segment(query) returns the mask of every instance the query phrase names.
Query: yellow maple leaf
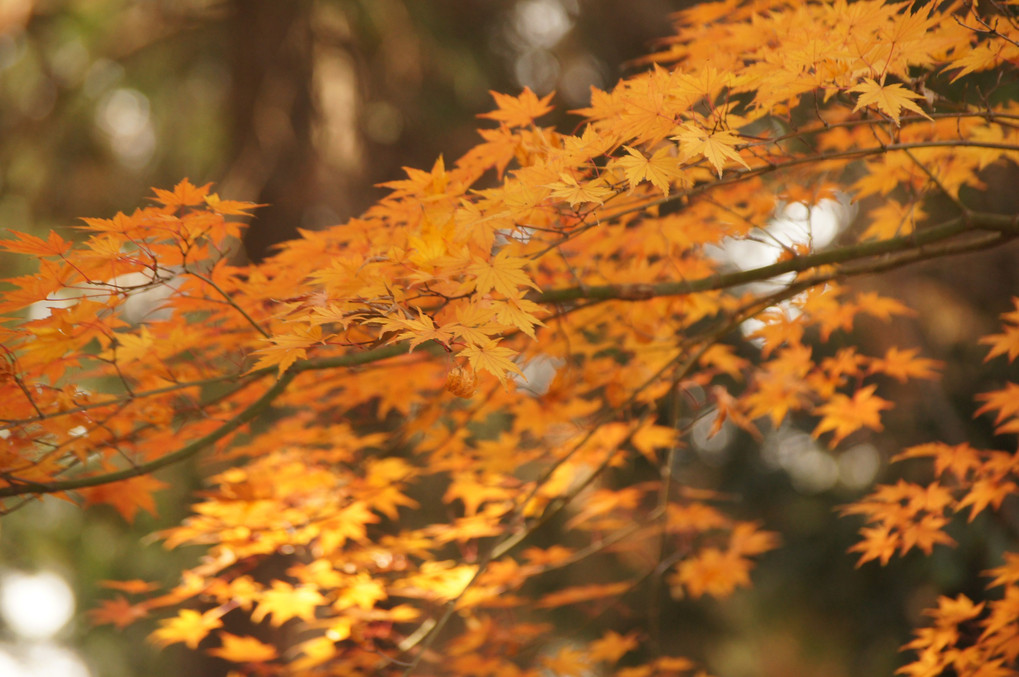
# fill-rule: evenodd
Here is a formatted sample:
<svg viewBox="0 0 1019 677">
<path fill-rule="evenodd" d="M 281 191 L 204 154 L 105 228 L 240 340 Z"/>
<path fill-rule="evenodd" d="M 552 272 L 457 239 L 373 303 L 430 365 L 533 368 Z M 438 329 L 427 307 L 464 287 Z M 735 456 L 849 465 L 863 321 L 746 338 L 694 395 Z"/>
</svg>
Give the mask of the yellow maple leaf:
<svg viewBox="0 0 1019 677">
<path fill-rule="evenodd" d="M 222 642 L 222 647 L 210 649 L 208 653 L 228 661 L 238 663 L 264 662 L 275 659 L 278 655 L 278 651 L 274 646 L 266 644 L 251 636 L 239 636 L 223 631 L 220 635 Z"/>
<path fill-rule="evenodd" d="M 301 643 L 295 648 L 301 652 L 301 657 L 291 663 L 291 667 L 295 670 L 304 670 L 321 664 L 332 658 L 337 654 L 336 642 L 328 636 L 322 636 Z"/>
<path fill-rule="evenodd" d="M 263 340 L 271 345 L 255 350 L 253 354 L 260 355 L 259 359 L 249 372 L 276 365 L 278 366 L 278 374 L 282 375 L 294 362 L 307 356 L 307 348 L 322 342 L 322 329 L 320 325 L 296 324 L 288 326 L 288 333 L 275 335 Z"/>
<path fill-rule="evenodd" d="M 410 339 L 409 349 L 412 350 L 425 341 L 434 340 L 447 347 L 452 337 L 452 333 L 450 327 L 446 325 L 437 327 L 431 317 L 420 311 L 417 319 L 405 317 L 377 318 L 368 320 L 368 322 L 381 324 L 382 333 L 397 332 L 395 336 L 391 338 L 390 343 Z"/>
<path fill-rule="evenodd" d="M 628 146 L 623 146 L 628 155 L 615 160 L 613 164 L 624 172 L 631 189 L 646 180 L 667 195 L 669 194 L 671 180 L 679 176 L 679 162 L 671 153 L 671 149 L 668 145 L 660 148 L 650 157 L 646 157 L 638 150 Z"/>
<path fill-rule="evenodd" d="M 481 114 L 477 117 L 487 118 L 505 123 L 509 127 L 522 127 L 529 126 L 535 118 L 539 117 L 553 109 L 549 102 L 555 93 L 551 93 L 540 99 L 536 95 L 529 87 L 525 87 L 519 96 L 515 96 L 500 93 L 495 91 L 490 92 L 499 108 L 495 111 Z"/>
<path fill-rule="evenodd" d="M 215 610 L 203 613 L 190 609 L 181 609 L 174 618 L 160 620 L 160 628 L 149 634 L 149 639 L 159 645 L 165 647 L 178 642 L 182 642 L 191 649 L 195 649 L 211 630 L 221 627 L 220 614 Z"/>
<path fill-rule="evenodd" d="M 923 98 L 919 95 L 905 88 L 899 83 L 887 84 L 879 83 L 871 78 L 865 78 L 863 82 L 848 91 L 860 93 L 854 112 L 864 107 L 874 105 L 877 109 L 891 118 L 898 127 L 902 109 L 913 111 L 929 119 L 931 118 L 912 100 Z"/>
<path fill-rule="evenodd" d="M 523 377 L 523 373 L 512 359 L 517 353 L 511 349 L 499 346 L 497 340 L 488 340 L 488 341 L 466 347 L 460 353 L 467 358 L 475 371 L 484 370 L 496 376 L 504 384 L 507 372 L 513 372 Z"/>
<path fill-rule="evenodd" d="M 536 339 L 534 326 L 545 326 L 533 313 L 541 312 L 545 309 L 534 302 L 521 298 L 510 298 L 504 303 L 500 303 L 494 306 L 497 319 L 500 323 L 518 328 L 531 338 Z"/>
<path fill-rule="evenodd" d="M 663 448 L 670 448 L 676 445 L 679 437 L 676 429 L 668 426 L 660 426 L 648 421 L 637 430 L 631 438 L 631 443 L 652 465 L 657 466 L 659 462 L 655 450 Z"/>
<path fill-rule="evenodd" d="M 272 589 L 262 593 L 257 606 L 251 616 L 252 622 L 259 623 L 268 615 L 273 615 L 270 624 L 278 627 L 291 618 L 300 618 L 309 622 L 314 619 L 315 609 L 320 605 L 325 604 L 327 600 L 314 588 L 307 586 L 296 587 L 283 581 L 273 580 Z"/>
<path fill-rule="evenodd" d="M 494 290 L 509 298 L 518 298 L 522 296 L 520 287 L 531 287 L 537 290 L 538 288 L 527 274 L 521 269 L 529 262 L 525 259 L 511 256 L 505 248 L 488 262 L 475 256 L 475 262 L 468 267 L 467 272 L 476 276 L 476 290 L 480 295 Z"/>
<path fill-rule="evenodd" d="M 985 42 L 975 46 L 968 50 L 962 51 L 943 68 L 947 71 L 958 68 L 959 70 L 952 79 L 952 83 L 972 72 L 987 70 L 995 67 L 1002 61 L 1002 45 L 991 42 Z"/>
<path fill-rule="evenodd" d="M 724 130 L 711 132 L 691 124 L 686 124 L 680 130 L 679 134 L 671 137 L 680 144 L 680 160 L 685 161 L 695 157 L 702 156 L 710 162 L 720 177 L 727 160 L 735 161 L 750 170 L 750 167 L 735 148 L 736 144 L 740 143 L 740 139 L 731 132 Z"/>
<path fill-rule="evenodd" d="M 564 173 L 560 176 L 561 180 L 548 186 L 552 191 L 551 196 L 567 201 L 572 208 L 584 203 L 595 203 L 602 204 L 607 200 L 615 196 L 615 192 L 600 179 L 585 182 L 581 184 L 574 176 Z"/>
</svg>

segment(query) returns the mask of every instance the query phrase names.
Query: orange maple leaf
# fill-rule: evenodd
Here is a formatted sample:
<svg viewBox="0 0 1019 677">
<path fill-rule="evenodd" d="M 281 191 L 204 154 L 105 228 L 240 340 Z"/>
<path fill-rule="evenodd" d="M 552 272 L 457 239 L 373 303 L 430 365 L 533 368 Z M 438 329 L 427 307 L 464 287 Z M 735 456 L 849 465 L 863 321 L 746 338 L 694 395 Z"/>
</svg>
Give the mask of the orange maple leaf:
<svg viewBox="0 0 1019 677">
<path fill-rule="evenodd" d="M 1002 433 L 1000 424 L 1004 419 L 1019 416 L 1019 385 L 1009 382 L 1004 389 L 989 392 L 976 395 L 976 399 L 986 402 L 974 414 L 974 418 L 986 412 L 997 411 L 995 422 L 998 431 Z"/>
<path fill-rule="evenodd" d="M 957 507 L 960 511 L 968 505 L 971 509 L 968 521 L 972 522 L 975 517 L 989 506 L 998 510 L 1005 498 L 1016 493 L 1019 488 L 1014 481 L 995 478 L 987 478 L 974 481 L 968 492 L 959 502 Z"/>
<path fill-rule="evenodd" d="M 636 648 L 639 644 L 635 632 L 622 635 L 614 631 L 607 631 L 601 638 L 591 643 L 588 649 L 588 656 L 593 661 L 604 661 L 610 663 L 616 663 L 622 656 Z"/>
<path fill-rule="evenodd" d="M 212 183 L 208 183 L 200 187 L 195 187 L 186 177 L 176 185 L 172 191 L 156 188 L 152 189 L 157 196 L 152 199 L 168 207 L 193 206 L 201 204 L 205 201 Z"/>
<path fill-rule="evenodd" d="M 119 629 L 123 629 L 135 621 L 148 615 L 148 606 L 143 603 L 131 603 L 122 595 L 118 595 L 112 600 L 102 600 L 99 607 L 88 611 L 89 618 L 95 625 L 112 624 Z"/>
<path fill-rule="evenodd" d="M 720 598 L 727 597 L 738 587 L 744 587 L 750 584 L 749 572 L 753 565 L 751 561 L 730 550 L 723 551 L 713 547 L 708 547 L 680 562 L 670 580 L 675 585 L 682 585 L 694 599 L 706 595 Z"/>
<path fill-rule="evenodd" d="M 540 99 L 536 95 L 529 87 L 525 87 L 520 95 L 516 97 L 494 91 L 490 92 L 498 106 L 497 110 L 487 113 L 480 114 L 478 117 L 486 118 L 505 123 L 509 128 L 529 126 L 537 118 L 552 110 L 552 106 L 548 104 L 554 95 L 554 91 Z"/>
<path fill-rule="evenodd" d="M 879 560 L 882 565 L 887 564 L 901 543 L 899 536 L 893 533 L 889 525 L 884 524 L 873 527 L 864 527 L 860 529 L 861 540 L 847 550 L 851 552 L 858 552 L 862 554 L 856 564 L 857 568 L 870 560 Z"/>
<path fill-rule="evenodd" d="M 1002 315 L 1004 322 L 1003 332 L 999 334 L 988 335 L 979 339 L 979 343 L 992 346 L 984 361 L 988 361 L 998 355 L 1007 354 L 1010 363 L 1019 355 L 1019 298 L 1013 298 L 1014 310 Z"/>
<path fill-rule="evenodd" d="M 818 437 L 825 432 L 834 431 L 830 446 L 834 447 L 848 435 L 862 427 L 867 427 L 879 432 L 883 427 L 880 420 L 880 411 L 893 407 L 890 402 L 874 395 L 875 384 L 856 391 L 852 398 L 837 392 L 830 401 L 816 408 L 817 412 L 824 415 L 813 432 L 813 437 Z"/>
<path fill-rule="evenodd" d="M 99 581 L 100 585 L 106 588 L 122 591 L 131 594 L 138 594 L 151 591 L 159 588 L 159 584 L 135 579 L 126 581 L 105 580 Z"/>
<path fill-rule="evenodd" d="M 149 475 L 143 475 L 123 481 L 78 490 L 84 499 L 86 505 L 108 504 L 115 508 L 127 522 L 132 522 L 139 508 L 153 515 L 157 515 L 154 492 L 170 487 L 170 485 Z"/>
<path fill-rule="evenodd" d="M 249 372 L 258 370 L 276 365 L 280 376 L 297 360 L 307 358 L 307 349 L 323 342 L 322 325 L 295 324 L 287 327 L 289 332 L 271 336 L 262 342 L 270 344 L 265 347 L 255 350 L 253 354 L 259 355 L 259 359 Z"/>
<path fill-rule="evenodd" d="M 60 256 L 68 252 L 74 244 L 59 236 L 56 232 L 51 230 L 46 241 L 31 234 L 14 231 L 9 231 L 15 236 L 16 240 L 0 240 L 0 249 L 14 253 L 28 254 L 41 257 Z"/>
<path fill-rule="evenodd" d="M 932 359 L 916 357 L 918 349 L 901 350 L 893 346 L 888 349 L 884 358 L 875 359 L 871 365 L 871 371 L 883 373 L 903 383 L 911 378 L 928 379 L 934 379 L 939 376 L 935 370 L 943 367 L 943 363 Z"/>
<path fill-rule="evenodd" d="M 537 603 L 537 608 L 551 608 L 615 596 L 622 594 L 631 588 L 631 582 L 618 582 L 614 583 L 583 585 L 563 588 L 547 594 Z"/>
</svg>

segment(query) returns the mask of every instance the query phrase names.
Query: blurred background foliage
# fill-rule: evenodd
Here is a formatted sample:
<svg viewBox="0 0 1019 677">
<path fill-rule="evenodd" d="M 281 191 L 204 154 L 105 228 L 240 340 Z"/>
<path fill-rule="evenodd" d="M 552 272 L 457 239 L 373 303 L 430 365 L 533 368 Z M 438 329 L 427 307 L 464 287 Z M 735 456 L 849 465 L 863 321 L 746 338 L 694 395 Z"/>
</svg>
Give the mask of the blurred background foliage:
<svg viewBox="0 0 1019 677">
<path fill-rule="evenodd" d="M 197 184 L 212 181 L 223 196 L 263 203 L 237 261 L 262 259 L 278 241 L 355 216 L 384 193 L 375 184 L 402 177 L 401 166 L 429 167 L 440 154 L 452 161 L 477 141 L 475 116 L 492 108 L 488 90 L 516 92 L 525 84 L 541 94 L 555 90 L 561 111 L 586 105 L 591 87 L 610 88 L 631 61 L 651 51 L 655 39 L 669 33 L 668 13 L 690 3 L 649 0 L 627 3 L 609 0 L 0 0 L 0 227 L 38 232 L 71 227 L 80 216 L 107 216 L 142 205 L 152 186 L 169 187 L 185 176 Z M 984 365 L 976 338 L 995 329 L 997 313 L 1010 309 L 1009 296 L 1019 289 L 1013 254 L 999 252 L 917 267 L 858 285 L 890 293 L 921 312 L 891 325 L 862 325 L 846 339 L 879 353 L 892 344 L 920 347 L 926 356 L 946 361 L 944 384 L 889 385 L 883 396 L 896 401 L 884 434 L 854 437 L 843 452 L 829 452 L 793 428 L 772 432 L 763 444 L 732 434 L 719 441 L 695 440 L 682 456 L 681 475 L 694 486 L 716 486 L 737 496 L 733 511 L 781 533 L 786 547 L 764 558 L 753 588 L 724 603 L 672 599 L 656 585 L 633 590 L 635 608 L 659 610 L 654 635 L 663 654 L 690 654 L 724 677 L 866 676 L 891 674 L 902 659 L 896 653 L 938 593 L 982 595 L 978 576 L 1015 537 L 1015 506 L 1007 503 L 1003 518 L 958 526 L 959 549 L 856 569 L 847 551 L 858 524 L 835 518 L 835 507 L 859 496 L 866 481 L 926 471 L 921 465 L 888 469 L 886 459 L 908 444 L 937 439 L 994 447 L 989 421 L 971 419 L 973 393 L 1005 380 L 1000 364 Z M 99 583 L 107 579 L 167 580 L 201 553 L 187 549 L 167 553 L 144 536 L 185 516 L 192 491 L 199 486 L 199 467 L 179 467 L 160 475 L 173 486 L 159 496 L 159 516 L 140 514 L 132 525 L 104 509 L 86 510 L 53 498 L 28 505 L 0 521 L 0 674 L 5 676 L 130 677 L 149 674 L 221 675 L 226 668 L 174 647 L 159 653 L 142 640 L 151 626 L 143 622 L 124 631 L 90 627 L 84 611 L 112 593 Z M 16 600 L 27 584 L 13 572 L 56 572 L 69 586 L 78 611 L 64 627 L 34 635 L 20 628 Z M 31 273 L 31 261 L 2 257 L 0 277 Z M 616 628 L 647 630 L 648 618 L 619 614 Z M 987 177 L 990 186 L 1014 184 L 1015 174 L 994 168 Z M 577 121 L 560 112 L 549 121 L 568 131 Z M 1014 191 L 1002 190 L 1002 209 L 1016 209 Z M 562 615 L 563 632 L 583 619 Z"/>
</svg>

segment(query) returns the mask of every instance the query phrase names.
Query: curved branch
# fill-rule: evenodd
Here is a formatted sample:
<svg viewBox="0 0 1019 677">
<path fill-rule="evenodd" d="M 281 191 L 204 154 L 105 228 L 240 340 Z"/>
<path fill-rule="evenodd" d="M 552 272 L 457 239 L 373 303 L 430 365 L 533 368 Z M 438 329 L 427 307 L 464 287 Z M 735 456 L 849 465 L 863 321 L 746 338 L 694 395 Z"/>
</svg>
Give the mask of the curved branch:
<svg viewBox="0 0 1019 677">
<path fill-rule="evenodd" d="M 787 273 L 800 273 L 819 267 L 867 260 L 894 254 L 901 254 L 949 240 L 970 232 L 992 232 L 1011 237 L 1019 236 L 1019 215 L 1014 216 L 986 213 L 970 213 L 904 236 L 836 248 L 796 257 L 756 268 L 719 274 L 694 280 L 653 283 L 619 284 L 569 287 L 548 290 L 530 295 L 530 300 L 544 304 L 556 304 L 577 301 L 638 301 L 665 296 L 675 296 L 724 289 L 755 282 L 762 282 Z M 1003 236 L 994 241 L 1006 241 Z"/>
<path fill-rule="evenodd" d="M 296 376 L 297 371 L 286 373 L 257 400 L 214 431 L 188 444 L 176 451 L 149 462 L 120 471 L 54 482 L 40 483 L 27 481 L 22 485 L 11 486 L 0 488 L 0 498 L 29 494 L 41 494 L 56 493 L 108 484 L 129 479 L 150 473 L 167 466 L 178 463 L 197 454 L 205 448 L 228 435 L 252 420 L 268 407 L 287 387 Z"/>
</svg>

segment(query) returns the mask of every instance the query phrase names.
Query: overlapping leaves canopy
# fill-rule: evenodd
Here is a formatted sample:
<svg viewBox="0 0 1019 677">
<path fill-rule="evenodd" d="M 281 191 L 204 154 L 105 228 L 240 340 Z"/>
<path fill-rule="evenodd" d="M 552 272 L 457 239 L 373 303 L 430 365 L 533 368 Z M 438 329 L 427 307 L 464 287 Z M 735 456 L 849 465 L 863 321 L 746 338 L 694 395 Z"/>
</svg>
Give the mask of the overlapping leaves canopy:
<svg viewBox="0 0 1019 677">
<path fill-rule="evenodd" d="M 230 253 L 253 206 L 232 201 L 185 180 L 133 213 L 83 221 L 79 237 L 14 235 L 0 247 L 40 259 L 39 272 L 9 281 L 2 298 L 0 498 L 6 511 L 42 493 L 113 506 L 127 518 L 153 507 L 154 471 L 201 453 L 214 470 L 189 519 L 160 533 L 165 545 L 205 544 L 209 554 L 170 590 L 132 602 L 120 594 L 94 613 L 95 620 L 123 625 L 168 608 L 152 640 L 208 650 L 254 674 L 581 674 L 603 664 L 623 675 L 691 674 L 699 668 L 685 657 L 642 654 L 639 637 L 597 627 L 590 640 L 541 652 L 549 611 L 569 605 L 597 611 L 651 577 L 664 580 L 675 595 L 724 597 L 749 584 L 754 558 L 779 545 L 763 525 L 730 517 L 721 494 L 676 483 L 671 470 L 689 418 L 728 419 L 750 432 L 794 418 L 834 446 L 861 430 L 880 431 L 889 402 L 877 388 L 889 379 L 935 379 L 940 366 L 907 346 L 876 355 L 829 344 L 864 314 L 880 320 L 912 311 L 894 300 L 852 290 L 846 280 L 921 260 L 1003 245 L 1019 234 L 1016 215 L 979 212 L 968 205 L 986 167 L 1016 160 L 1019 111 L 1008 94 L 1019 52 L 1019 22 L 1011 6 L 772 1 L 705 3 L 675 16 L 676 33 L 643 71 L 592 97 L 574 133 L 541 126 L 554 97 L 497 94 L 477 147 L 385 185 L 391 192 L 359 218 L 286 244 L 261 265 L 234 266 Z M 900 481 L 845 509 L 868 520 L 857 549 L 863 562 L 951 542 L 943 529 L 954 513 L 996 509 L 1015 488 L 1015 454 L 920 440 L 901 457 L 933 458 L 937 477 L 927 486 Z M 906 674 L 974 673 L 993 665 L 1006 675 L 1016 657 L 1015 564 L 1011 556 L 991 584 L 1006 588 L 1004 601 L 985 605 L 945 598 L 911 646 L 919 655 Z M 812 205 L 842 195 L 869 206 L 826 248 L 807 241 L 776 246 L 774 262 L 743 270 L 730 269 L 717 252 L 727 241 L 760 239 L 785 203 Z M 547 574 L 595 557 L 626 560 L 633 575 L 536 593 Z M 246 614 L 254 624 L 296 627 L 289 647 L 225 631 L 227 614 Z M 1003 433 L 1017 432 L 1018 398 L 1011 384 L 980 399 Z M 990 357 L 1016 358 L 1014 312 L 1000 333 L 986 337 Z M 284 576 L 266 582 L 250 574 L 256 563 L 275 554 L 290 557 Z M 552 522 L 561 522 L 562 543 L 540 548 L 532 537 Z M 958 625 L 978 623 L 980 640 L 966 643 Z M 951 212 L 926 213 L 932 197 L 948 203 Z M 653 471 L 654 481 L 625 483 L 637 471 Z M 682 395 L 696 388 L 711 394 L 705 403 Z M 762 324 L 746 337 L 739 331 L 753 317 Z"/>
</svg>

